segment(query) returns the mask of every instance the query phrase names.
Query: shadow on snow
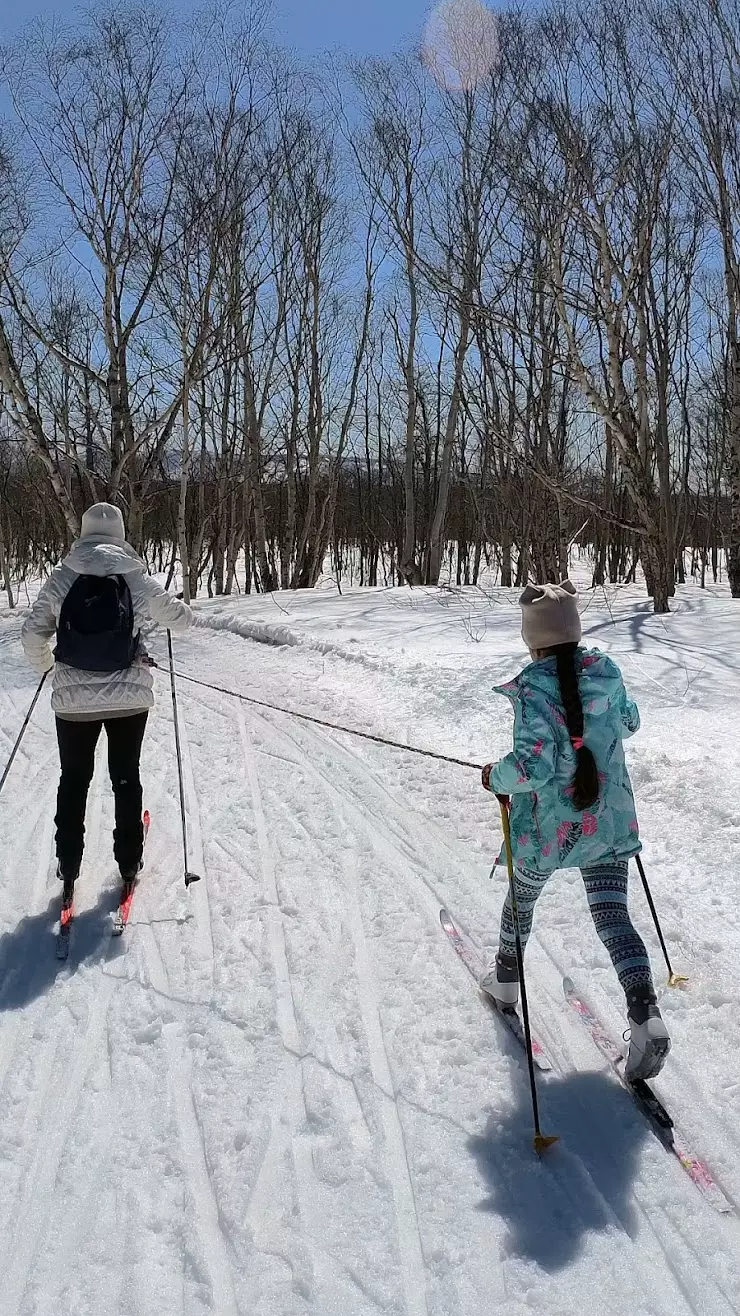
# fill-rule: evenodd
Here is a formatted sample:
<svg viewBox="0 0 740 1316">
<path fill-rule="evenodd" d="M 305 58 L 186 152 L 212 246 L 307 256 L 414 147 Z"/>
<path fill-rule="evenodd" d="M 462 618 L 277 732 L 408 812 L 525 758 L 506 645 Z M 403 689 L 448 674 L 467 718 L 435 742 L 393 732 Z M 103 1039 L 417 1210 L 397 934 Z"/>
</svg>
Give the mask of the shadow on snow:
<svg viewBox="0 0 740 1316">
<path fill-rule="evenodd" d="M 550 1273 L 564 1268 L 582 1251 L 586 1235 L 620 1226 L 632 1237 L 637 1232 L 638 1216 L 633 1203 L 632 1185 L 639 1172 L 639 1152 L 653 1135 L 618 1082 L 606 1072 L 586 1072 L 551 1078 L 540 1086 L 541 1124 L 544 1133 L 558 1133 L 562 1141 L 538 1159 L 532 1147 L 532 1115 L 529 1091 L 524 1078 L 516 1106 L 503 1114 L 491 1113 L 485 1133 L 471 1137 L 468 1144 L 489 1192 L 477 1209 L 499 1215 L 508 1224 L 507 1254 L 531 1260 Z"/>
<path fill-rule="evenodd" d="M 46 993 L 61 973 L 66 973 L 84 963 L 99 962 L 109 953 L 111 938 L 112 915 L 117 906 L 119 889 L 110 887 L 102 889 L 96 906 L 82 911 L 75 917 L 68 959 L 60 962 L 56 956 L 56 934 L 59 922 L 60 896 L 56 894 L 44 912 L 25 917 L 15 928 L 0 937 L 0 1013 L 23 1008 Z"/>
</svg>

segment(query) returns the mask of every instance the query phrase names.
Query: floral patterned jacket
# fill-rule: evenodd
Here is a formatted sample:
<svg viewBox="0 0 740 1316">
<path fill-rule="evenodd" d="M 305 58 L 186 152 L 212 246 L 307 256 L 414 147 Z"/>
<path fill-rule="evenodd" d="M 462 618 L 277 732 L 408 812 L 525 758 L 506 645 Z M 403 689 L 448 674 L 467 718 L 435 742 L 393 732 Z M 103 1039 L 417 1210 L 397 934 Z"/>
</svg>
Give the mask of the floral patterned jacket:
<svg viewBox="0 0 740 1316">
<path fill-rule="evenodd" d="M 514 709 L 514 750 L 491 768 L 489 788 L 493 793 L 511 795 L 511 829 L 515 865 L 544 875 L 562 867 L 583 867 L 633 856 L 641 849 L 634 799 L 624 755 L 623 740 L 637 731 L 641 722 L 636 704 L 628 698 L 620 670 L 612 660 L 598 650 L 579 650 L 576 659 L 584 716 L 584 742 L 595 756 L 601 787 L 599 798 L 593 808 L 580 812 L 572 804 L 572 783 L 576 762 L 565 720 L 554 656 L 534 662 L 512 681 L 495 689 L 509 699 Z M 503 849 L 497 862 L 504 865 L 507 858 Z"/>
</svg>

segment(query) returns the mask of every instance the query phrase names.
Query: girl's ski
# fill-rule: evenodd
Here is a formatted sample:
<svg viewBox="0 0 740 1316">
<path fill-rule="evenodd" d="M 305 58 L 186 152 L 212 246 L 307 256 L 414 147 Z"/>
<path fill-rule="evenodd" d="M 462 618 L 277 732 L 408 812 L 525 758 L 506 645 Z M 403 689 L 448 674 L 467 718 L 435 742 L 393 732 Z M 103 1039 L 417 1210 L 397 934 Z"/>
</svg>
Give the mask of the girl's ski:
<svg viewBox="0 0 740 1316">
<path fill-rule="evenodd" d="M 480 952 L 467 935 L 458 926 L 447 909 L 443 908 L 440 912 L 440 922 L 449 939 L 474 980 L 478 983 L 485 971 L 486 965 Z M 526 1049 L 524 1030 L 520 1016 L 515 1009 L 502 1009 L 485 993 L 481 992 L 481 996 L 503 1022 L 522 1048 Z M 532 1042 L 534 1064 L 543 1072 L 549 1072 L 552 1067 L 540 1042 L 533 1037 Z"/>
<path fill-rule="evenodd" d="M 604 1027 L 591 1008 L 581 996 L 570 978 L 565 978 L 563 984 L 566 998 L 588 1030 L 595 1044 L 625 1089 L 629 1092 L 657 1138 L 677 1159 L 694 1184 L 706 1199 L 721 1213 L 735 1212 L 735 1207 L 714 1178 L 708 1165 L 689 1148 L 675 1128 L 674 1121 L 657 1096 L 643 1079 L 630 1084 L 624 1077 L 624 1057 L 622 1049 Z"/>
</svg>

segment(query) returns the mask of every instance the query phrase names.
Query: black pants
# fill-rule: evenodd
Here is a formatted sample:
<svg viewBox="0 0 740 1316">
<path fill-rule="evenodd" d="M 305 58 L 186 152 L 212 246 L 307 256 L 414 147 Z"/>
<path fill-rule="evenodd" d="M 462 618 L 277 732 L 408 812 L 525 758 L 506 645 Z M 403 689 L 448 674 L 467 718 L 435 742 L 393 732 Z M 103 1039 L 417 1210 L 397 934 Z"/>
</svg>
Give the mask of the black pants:
<svg viewBox="0 0 740 1316">
<path fill-rule="evenodd" d="M 56 724 L 61 766 L 61 777 L 57 799 L 56 830 L 57 857 L 64 874 L 76 874 L 80 866 L 84 847 L 85 819 L 87 796 L 94 769 L 95 750 L 103 724 L 107 732 L 109 772 L 115 799 L 114 856 L 123 875 L 130 875 L 138 871 L 143 849 L 142 790 L 139 771 L 141 752 L 148 714 L 144 712 L 123 717 L 81 722 L 56 718 Z"/>
</svg>

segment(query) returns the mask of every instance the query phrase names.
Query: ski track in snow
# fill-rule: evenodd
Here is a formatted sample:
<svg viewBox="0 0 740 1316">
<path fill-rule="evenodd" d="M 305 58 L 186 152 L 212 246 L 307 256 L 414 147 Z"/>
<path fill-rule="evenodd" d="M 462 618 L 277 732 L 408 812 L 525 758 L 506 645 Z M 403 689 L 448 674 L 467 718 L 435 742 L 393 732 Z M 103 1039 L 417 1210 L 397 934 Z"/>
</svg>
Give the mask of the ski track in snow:
<svg viewBox="0 0 740 1316">
<path fill-rule="evenodd" d="M 185 1163 L 188 1168 L 194 1210 L 198 1223 L 198 1233 L 210 1278 L 213 1308 L 221 1316 L 238 1316 L 228 1251 L 221 1228 L 217 1201 L 209 1171 L 206 1152 L 193 1099 L 181 1028 L 176 1022 L 165 1025 L 165 1041 L 171 1084 L 171 1101 L 176 1112 Z"/>
<path fill-rule="evenodd" d="M 573 972 L 617 1035 L 623 1025 L 609 967 L 586 919 L 578 882 L 561 875 L 544 894 L 529 955 L 535 1024 L 556 1065 L 541 1089 L 544 1115 L 564 1140 L 541 1165 L 529 1151 L 526 1079 L 519 1052 L 476 998 L 475 986 L 438 930 L 442 902 L 490 949 L 503 887 L 486 879 L 497 835 L 496 812 L 469 773 L 349 741 L 340 735 L 185 686 L 179 708 L 192 866 L 204 880 L 184 892 L 172 723 L 163 687 L 145 749 L 146 801 L 154 816 L 146 869 L 123 942 L 110 943 L 112 809 L 102 746 L 89 800 L 87 845 L 70 960 L 63 968 L 46 963 L 54 938 L 32 932 L 52 927 L 57 889 L 52 857 L 55 762 L 51 718 L 39 711 L 0 801 L 0 1262 L 4 1270 L 2 1316 L 248 1316 L 526 1316 L 570 1316 L 596 1298 L 606 1316 L 729 1316 L 740 1311 L 740 1219 L 717 1217 L 649 1133 L 562 999 L 562 972 Z M 403 604 L 370 596 L 302 599 L 284 634 L 266 619 L 261 599 L 202 608 L 200 628 L 178 643 L 178 665 L 248 693 L 431 744 L 437 719 L 440 748 L 478 757 L 475 722 L 489 706 L 487 687 L 520 662 L 515 611 L 496 606 L 499 648 L 465 650 L 449 609 L 422 595 L 407 627 Z M 738 1007 L 730 966 L 713 992 L 701 983 L 665 1002 L 676 1029 L 676 1050 L 657 1089 L 731 1194 L 740 1199 L 740 1137 L 735 1130 L 740 1088 L 729 1064 L 714 1077 L 686 1055 L 705 1041 L 710 1065 L 721 1065 L 720 1034 L 700 1022 Z M 651 872 L 661 895 L 671 856 L 662 837 L 665 765 L 677 742 L 657 748 L 649 734 L 633 751 L 644 821 L 653 809 Z M 1 753 L 9 752 L 29 686 L 11 623 L 3 641 L 9 676 L 0 689 Z M 673 696 L 659 659 L 662 635 L 646 646 L 639 623 L 640 647 L 626 667 L 640 677 L 644 727 Z M 704 655 L 679 662 L 684 700 L 707 696 Z M 503 710 L 492 705 L 482 739 L 509 732 Z M 735 816 L 719 797 L 715 807 L 735 845 Z M 727 919 L 728 950 L 740 944 L 740 927 Z M 678 616 L 683 645 L 692 619 Z M 717 937 L 709 920 L 699 947 Z"/>
<path fill-rule="evenodd" d="M 274 855 L 269 837 L 252 745 L 243 712 L 238 710 L 238 730 L 244 757 L 247 783 L 254 812 L 262 878 L 262 897 L 266 912 L 270 950 L 275 976 L 277 992 L 277 1021 L 284 1048 L 295 1056 L 299 1055 L 300 1043 L 287 958 L 280 903 L 276 882 Z"/>
<path fill-rule="evenodd" d="M 407 1154 L 386 1052 L 356 891 L 356 869 L 353 852 L 345 850 L 342 867 L 348 886 L 345 902 L 355 955 L 362 1019 L 369 1049 L 370 1069 L 381 1106 L 381 1120 L 386 1151 L 386 1171 L 393 1198 L 406 1316 L 427 1316 L 424 1266 Z M 245 757 L 247 778 L 253 801 L 263 876 L 263 892 L 278 993 L 278 1018 L 281 1036 L 285 1050 L 298 1058 L 301 1053 L 301 1041 L 296 1019 L 275 870 L 275 856 L 271 845 L 252 742 L 243 711 L 239 708 L 237 718 Z M 303 1208 L 309 1210 L 312 1175 L 309 1161 L 301 1153 L 300 1140 L 294 1140 L 293 1149 L 298 1177 L 304 1181 Z M 291 1097 L 282 1116 L 298 1121 L 306 1119 L 305 1104 L 289 1077 L 287 1081 Z M 332 893 L 332 904 L 337 903 L 337 891 Z"/>
<path fill-rule="evenodd" d="M 203 832 L 199 796 L 195 782 L 186 718 L 181 710 L 179 718 L 189 844 L 189 863 L 202 879 L 188 888 L 187 896 L 195 913 L 196 947 L 201 963 L 205 960 L 212 986 L 214 974 L 214 950 L 210 911 L 207 874 L 203 849 Z"/>
<path fill-rule="evenodd" d="M 339 820 L 342 832 L 346 837 L 341 857 L 342 890 L 331 893 L 337 921 L 346 922 L 352 941 L 361 1017 L 368 1053 L 369 1069 L 380 1111 L 385 1147 L 386 1171 L 393 1198 L 398 1244 L 402 1267 L 405 1308 L 411 1316 L 426 1316 L 424 1262 L 413 1185 L 396 1092 L 392 1076 L 358 896 L 357 855 L 349 840 L 350 830 L 342 809 Z M 313 766 L 307 769 L 324 795 L 336 795 L 336 787 L 327 786 L 326 778 Z M 259 717 L 269 736 L 275 737 L 275 729 Z M 292 744 L 293 740 L 282 731 L 277 735 Z M 263 743 L 261 752 L 269 753 Z"/>
<path fill-rule="evenodd" d="M 53 1212 L 53 1191 L 58 1168 L 88 1070 L 104 1035 L 107 1012 L 113 989 L 112 984 L 102 984 L 90 1004 L 90 1015 L 83 1033 L 74 1039 L 71 1056 L 66 1057 L 68 1074 L 61 1094 L 50 1092 L 51 1075 L 45 1063 L 41 1068 L 43 1079 L 38 1091 L 43 1109 L 38 1111 L 39 1123 L 35 1155 L 26 1175 L 27 1182 L 20 1199 L 16 1204 L 14 1228 L 10 1253 L 12 1260 L 4 1275 L 3 1294 L 9 1316 L 18 1310 L 25 1290 L 33 1258 L 44 1228 Z"/>
<path fill-rule="evenodd" d="M 409 1316 L 427 1316 L 425 1266 L 411 1169 L 393 1080 L 358 896 L 358 874 L 355 854 L 350 851 L 345 854 L 343 865 L 346 882 L 349 922 L 355 953 L 363 1021 L 369 1049 L 372 1078 L 381 1095 L 382 1116 L 389 1166 L 388 1171 L 393 1193 L 400 1250 L 402 1259 L 406 1310 Z"/>
<path fill-rule="evenodd" d="M 381 1118 L 386 1149 L 387 1175 L 392 1188 L 398 1243 L 402 1267 L 405 1309 L 409 1316 L 429 1316 L 425 1293 L 425 1267 L 412 1178 L 394 1082 L 392 1077 L 358 896 L 357 855 L 347 842 L 342 857 L 342 875 L 344 879 L 344 910 L 353 945 L 363 1026 L 369 1052 L 370 1072 L 381 1106 Z M 309 770 L 324 794 L 332 798 L 341 797 L 342 809 L 340 815 L 342 831 L 352 834 L 343 814 L 347 812 L 345 791 L 339 786 L 336 772 L 332 781 L 312 761 Z M 284 727 L 277 730 L 264 718 L 255 714 L 255 719 L 275 738 L 300 751 L 300 740 Z M 256 774 L 252 766 L 253 790 L 256 786 Z M 240 721 L 246 735 L 244 716 L 241 712 Z M 366 821 L 360 814 L 360 822 L 365 829 Z M 262 753 L 270 753 L 263 744 Z M 370 827 L 378 821 L 373 817 Z"/>
</svg>

